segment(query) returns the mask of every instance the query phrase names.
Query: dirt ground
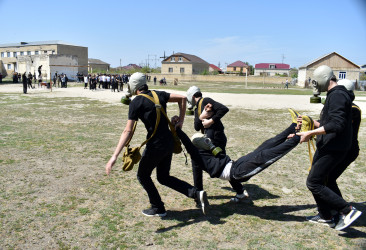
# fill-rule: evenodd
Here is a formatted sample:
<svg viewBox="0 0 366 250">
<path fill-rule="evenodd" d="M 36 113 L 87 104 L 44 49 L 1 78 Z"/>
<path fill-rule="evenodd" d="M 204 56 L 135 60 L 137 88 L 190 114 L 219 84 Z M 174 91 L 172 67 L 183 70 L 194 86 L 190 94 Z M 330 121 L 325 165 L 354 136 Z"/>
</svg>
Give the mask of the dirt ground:
<svg viewBox="0 0 366 250">
<path fill-rule="evenodd" d="M 267 109 L 283 109 L 292 108 L 296 110 L 308 111 L 308 114 L 319 114 L 323 105 L 319 104 L 310 104 L 310 96 L 302 95 L 274 95 L 252 94 L 241 94 L 219 93 L 209 93 L 208 95 L 215 100 L 221 102 L 230 107 L 250 109 L 254 110 Z M 45 96 L 50 98 L 57 97 L 83 97 L 113 103 L 120 103 L 120 99 L 124 92 L 114 92 L 107 90 L 98 89 L 97 91 L 93 91 L 87 90 L 81 87 L 61 88 L 53 88 L 52 91 L 43 87 L 43 88 L 28 89 L 28 94 L 33 95 Z M 20 85 L 9 84 L 9 85 L 0 85 L 0 92 L 9 93 L 22 92 L 22 86 Z M 360 106 L 361 110 L 366 110 L 366 97 L 356 97 L 355 103 Z M 186 94 L 185 92 L 170 89 L 166 91 L 173 93 Z M 366 116 L 366 111 L 361 115 L 364 119 Z"/>
<path fill-rule="evenodd" d="M 304 222 L 304 216 L 313 214 L 315 210 L 314 201 L 305 184 L 309 162 L 306 145 L 300 145 L 278 162 L 245 184 L 251 198 L 241 204 L 229 203 L 233 193 L 227 182 L 204 175 L 205 188 L 208 192 L 211 212 L 208 216 L 203 216 L 190 199 L 158 184 L 154 176 L 152 177 L 167 207 L 168 216 L 163 219 L 142 217 L 141 210 L 146 208 L 148 202 L 146 194 L 136 179 L 136 168 L 129 172 L 121 172 L 121 159 L 108 178 L 104 173 L 104 167 L 115 148 L 125 123 L 128 106 L 120 104 L 121 93 L 104 90 L 91 91 L 82 87 L 58 88 L 52 90 L 39 88 L 29 90 L 27 95 L 22 95 L 22 85 L 0 85 L 0 200 L 0 249 L 123 249 L 128 248 L 179 249 L 306 249 L 310 248 L 339 249 L 366 249 L 366 215 L 362 215 L 349 230 L 343 232 Z M 235 159 L 252 150 L 261 142 L 277 133 L 288 125 L 290 116 L 287 111 L 288 107 L 318 117 L 322 104 L 309 104 L 309 96 L 208 93 L 210 97 L 229 106 L 231 111 L 225 116 L 225 130 L 229 141 L 227 149 L 228 155 Z M 360 136 L 360 155 L 341 177 L 341 191 L 351 203 L 365 213 L 365 192 L 366 126 L 361 123 Z M 171 174 L 192 184 L 192 174 L 183 154 L 174 156 Z M 193 134 L 193 117 L 187 117 L 183 128 L 188 134 Z M 144 140 L 145 134 L 136 132 L 133 139 L 135 144 Z M 361 109 L 366 110 L 364 97 L 355 99 Z M 170 115 L 176 111 L 176 105 L 168 107 Z M 139 122 L 137 131 L 144 131 L 143 125 Z"/>
</svg>

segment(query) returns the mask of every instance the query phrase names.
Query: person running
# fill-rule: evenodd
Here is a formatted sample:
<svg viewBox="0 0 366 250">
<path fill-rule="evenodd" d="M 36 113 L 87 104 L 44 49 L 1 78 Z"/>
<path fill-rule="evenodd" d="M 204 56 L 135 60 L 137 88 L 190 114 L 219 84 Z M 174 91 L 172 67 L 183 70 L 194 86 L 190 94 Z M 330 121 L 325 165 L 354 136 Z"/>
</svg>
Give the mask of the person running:
<svg viewBox="0 0 366 250">
<path fill-rule="evenodd" d="M 327 97 L 320 115 L 320 121 L 312 121 L 314 129 L 297 134 L 301 136 L 300 143 L 309 141 L 312 137 L 316 135 L 316 144 L 317 148 L 313 159 L 312 166 L 307 179 L 306 185 L 311 192 L 316 202 L 319 214 L 312 216 L 308 216 L 307 220 L 333 227 L 337 230 L 342 230 L 352 224 L 362 213 L 345 201 L 341 195 L 338 188 L 335 183 L 338 175 L 344 171 L 344 166 L 341 165 L 347 158 L 351 149 L 352 143 L 352 102 L 354 99 L 354 94 L 350 92 L 343 86 L 337 84 L 337 80 L 333 73 L 332 69 L 325 65 L 317 67 L 313 74 L 313 86 L 319 92 L 327 92 Z M 338 215 L 338 223 L 332 214 L 333 209 Z M 329 177 L 333 178 L 330 182 L 334 185 L 327 186 Z"/>
<path fill-rule="evenodd" d="M 199 201 L 202 210 L 205 215 L 208 204 L 206 191 L 198 190 L 191 185 L 177 178 L 170 175 L 171 162 L 173 151 L 173 137 L 168 125 L 168 121 L 162 115 L 155 134 L 148 142 L 142 156 L 137 172 L 137 177 L 140 183 L 148 194 L 151 207 L 142 211 L 145 216 L 166 216 L 166 210 L 159 193 L 151 178 L 152 171 L 156 168 L 157 179 L 159 183 L 168 187 L 191 198 Z M 152 93 L 148 88 L 145 75 L 141 73 L 135 73 L 130 77 L 129 84 L 129 96 L 133 95 L 137 95 L 129 105 L 128 121 L 112 156 L 106 165 L 106 173 L 109 175 L 114 164 L 123 148 L 133 135 L 133 126 L 140 118 L 144 124 L 147 131 L 147 138 L 150 138 L 154 131 L 157 117 L 155 104 L 145 97 L 138 94 L 146 94 L 152 97 Z M 184 119 L 186 107 L 186 97 L 176 94 L 169 93 L 162 91 L 155 91 L 159 99 L 160 104 L 165 111 L 168 102 L 174 102 L 178 103 L 179 109 L 179 121 L 175 126 L 182 127 Z"/>
</svg>

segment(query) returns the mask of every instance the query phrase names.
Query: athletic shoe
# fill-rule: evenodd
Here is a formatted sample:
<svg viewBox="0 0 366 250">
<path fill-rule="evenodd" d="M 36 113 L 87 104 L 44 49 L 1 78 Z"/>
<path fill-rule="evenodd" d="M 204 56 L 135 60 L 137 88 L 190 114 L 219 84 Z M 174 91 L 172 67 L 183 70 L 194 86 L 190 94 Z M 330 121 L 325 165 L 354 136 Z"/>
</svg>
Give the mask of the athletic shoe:
<svg viewBox="0 0 366 250">
<path fill-rule="evenodd" d="M 328 226 L 332 228 L 336 226 L 335 225 L 333 218 L 329 220 L 326 220 L 322 218 L 321 217 L 318 213 L 317 215 L 313 216 L 308 216 L 307 215 L 306 220 L 313 223 L 317 223 L 323 225 Z"/>
<path fill-rule="evenodd" d="M 292 120 L 292 123 L 296 123 L 297 125 L 297 119 L 300 115 L 300 114 L 291 108 L 289 108 L 288 111 L 290 112 Z"/>
<path fill-rule="evenodd" d="M 207 193 L 204 191 L 197 191 L 197 204 L 200 205 L 200 206 L 201 209 L 204 215 L 205 213 L 206 215 L 207 211 L 209 204 L 207 197 Z"/>
<path fill-rule="evenodd" d="M 150 209 L 146 209 L 141 212 L 146 216 L 153 217 L 153 216 L 158 217 L 163 217 L 167 215 L 165 208 L 157 209 L 159 208 L 148 208 Z"/>
<path fill-rule="evenodd" d="M 335 229 L 337 230 L 341 230 L 351 225 L 362 213 L 362 212 L 353 207 L 351 207 L 351 211 L 347 214 L 340 214 L 339 221 L 336 226 Z"/>
<path fill-rule="evenodd" d="M 230 201 L 237 203 L 244 199 L 248 198 L 249 196 L 248 192 L 245 190 L 244 190 L 243 194 L 236 194 L 236 196 L 232 198 L 231 199 Z"/>
</svg>

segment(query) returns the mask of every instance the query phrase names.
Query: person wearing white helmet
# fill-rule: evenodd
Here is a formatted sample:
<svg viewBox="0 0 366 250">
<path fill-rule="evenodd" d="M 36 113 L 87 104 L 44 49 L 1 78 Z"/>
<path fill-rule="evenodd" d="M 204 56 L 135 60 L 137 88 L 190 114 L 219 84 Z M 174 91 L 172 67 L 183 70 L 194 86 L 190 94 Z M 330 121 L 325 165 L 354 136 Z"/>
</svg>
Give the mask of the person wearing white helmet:
<svg viewBox="0 0 366 250">
<path fill-rule="evenodd" d="M 157 179 L 160 183 L 173 189 L 189 197 L 198 201 L 204 214 L 208 204 L 206 191 L 199 190 L 191 185 L 177 178 L 170 175 L 171 162 L 173 151 L 173 137 L 166 119 L 162 118 L 159 123 L 155 134 L 147 143 L 138 167 L 137 174 L 137 178 L 147 193 L 150 201 L 151 207 L 142 211 L 145 216 L 165 216 L 166 212 L 164 204 L 161 199 L 160 195 L 151 178 L 152 171 L 156 168 Z M 106 165 L 106 173 L 110 174 L 111 170 L 123 148 L 133 135 L 133 125 L 140 119 L 144 124 L 147 131 L 146 138 L 150 138 L 154 131 L 157 117 L 155 104 L 145 97 L 138 95 L 143 94 L 152 96 L 151 92 L 148 88 L 145 75 L 138 72 L 131 75 L 128 85 L 128 96 L 137 95 L 129 104 L 128 120 L 117 146 L 112 156 Z M 167 102 L 174 102 L 178 104 L 179 108 L 179 119 L 177 127 L 181 128 L 184 120 L 186 108 L 186 97 L 181 95 L 169 93 L 162 91 L 155 91 L 159 99 L 160 105 L 166 110 Z"/>
<path fill-rule="evenodd" d="M 330 67 L 323 65 L 315 70 L 313 74 L 313 84 L 315 91 L 322 92 L 327 92 L 327 97 L 320 115 L 320 121 L 314 121 L 315 129 L 296 134 L 301 136 L 300 143 L 309 141 L 312 136 L 317 136 L 316 141 L 317 150 L 314 155 L 311 169 L 306 182 L 307 187 L 311 191 L 317 205 L 318 210 L 318 214 L 314 216 L 308 216 L 306 219 L 311 222 L 327 225 L 333 227 L 337 230 L 342 230 L 347 227 L 361 215 L 361 212 L 349 204 L 334 187 L 327 187 L 327 183 L 329 176 L 336 176 L 341 168 L 340 163 L 344 161 L 352 145 L 352 102 L 354 99 L 354 94 L 350 92 L 343 86 L 337 84 L 337 80 Z M 331 211 L 336 211 L 340 216 L 333 216 Z"/>
</svg>

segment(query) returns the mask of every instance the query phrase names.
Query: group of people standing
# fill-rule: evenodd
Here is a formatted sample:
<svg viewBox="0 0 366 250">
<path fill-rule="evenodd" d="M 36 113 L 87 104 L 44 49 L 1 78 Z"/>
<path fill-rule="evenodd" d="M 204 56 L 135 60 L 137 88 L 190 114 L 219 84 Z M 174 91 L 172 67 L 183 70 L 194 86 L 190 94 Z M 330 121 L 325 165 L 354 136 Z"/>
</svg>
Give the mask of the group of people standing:
<svg viewBox="0 0 366 250">
<path fill-rule="evenodd" d="M 60 88 L 67 88 L 67 85 L 69 80 L 66 74 L 62 73 L 63 74 L 59 74 L 56 72 L 53 77 L 53 82 L 52 86 L 55 87 L 57 86 L 58 88 L 62 87 Z"/>
<path fill-rule="evenodd" d="M 213 178 L 218 178 L 229 181 L 236 193 L 232 200 L 239 201 L 249 196 L 242 184 L 271 165 L 289 152 L 299 144 L 308 141 L 316 135 L 317 148 L 309 175 L 306 183 L 314 198 L 318 208 L 318 214 L 305 219 L 311 222 L 325 224 L 338 230 L 342 230 L 347 227 L 361 215 L 359 211 L 343 199 L 336 182 L 338 178 L 348 166 L 358 156 L 358 140 L 357 136 L 360 123 L 360 110 L 352 102 L 354 98 L 352 86 L 338 84 L 332 70 L 326 66 L 321 66 L 314 72 L 313 81 L 314 87 L 320 91 L 327 92 L 327 97 L 319 121 L 315 121 L 308 116 L 298 114 L 295 110 L 289 109 L 292 117 L 290 126 L 276 136 L 265 141 L 254 151 L 241 157 L 237 160 L 232 160 L 226 153 L 227 140 L 221 120 L 229 110 L 226 106 L 208 97 L 203 97 L 202 93 L 199 88 L 193 86 L 188 89 L 187 96 L 159 91 L 150 91 L 147 84 L 146 76 L 141 73 L 136 73 L 131 76 L 128 83 L 128 94 L 137 96 L 129 103 L 128 119 L 115 150 L 105 168 L 108 176 L 120 153 L 133 136 L 135 123 L 140 119 L 145 125 L 148 141 L 141 158 L 137 172 L 137 178 L 148 195 L 151 207 L 142 211 L 145 216 L 166 216 L 166 209 L 160 195 L 151 178 L 152 171 L 156 168 L 158 182 L 194 200 L 205 215 L 209 204 L 206 193 L 203 189 L 202 174 L 206 172 Z M 192 158 L 193 185 L 170 175 L 174 141 L 172 133 L 169 128 L 169 120 L 162 118 L 157 125 L 157 112 L 165 113 L 168 101 L 177 103 L 179 108 L 179 116 L 174 116 L 171 120 L 171 124 L 175 127 L 176 133 Z M 184 121 L 187 101 L 194 113 L 194 129 L 202 132 L 189 139 L 182 129 Z M 150 100 L 154 96 L 158 98 L 159 105 Z"/>
<path fill-rule="evenodd" d="M 87 74 L 89 75 L 84 75 L 82 76 L 82 80 L 84 83 L 84 89 L 88 89 L 88 85 L 90 90 L 96 90 L 98 85 L 99 90 L 102 86 L 102 89 L 111 89 L 114 93 L 117 89 L 117 92 L 122 91 L 123 91 L 123 85 L 127 84 L 129 80 L 130 75 L 126 74 L 99 74 L 95 75 Z M 78 79 L 81 80 L 80 76 L 78 76 Z"/>
</svg>

